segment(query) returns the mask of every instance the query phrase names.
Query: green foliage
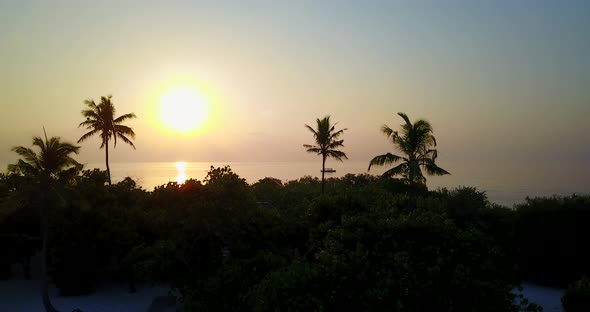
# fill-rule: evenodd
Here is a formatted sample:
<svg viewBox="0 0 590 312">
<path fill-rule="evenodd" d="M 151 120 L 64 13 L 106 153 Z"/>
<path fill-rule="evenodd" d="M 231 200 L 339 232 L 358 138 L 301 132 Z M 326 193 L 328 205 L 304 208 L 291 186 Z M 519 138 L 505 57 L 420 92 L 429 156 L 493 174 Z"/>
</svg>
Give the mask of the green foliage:
<svg viewBox="0 0 590 312">
<path fill-rule="evenodd" d="M 27 147 L 21 146 L 14 147 L 12 150 L 20 156 L 17 163 L 8 165 L 8 171 L 16 174 L 30 177 L 32 182 L 40 183 L 42 190 L 47 191 L 50 185 L 54 185 L 58 181 L 67 182 L 81 170 L 82 165 L 72 158 L 72 154 L 78 154 L 80 147 L 67 142 L 62 141 L 60 137 L 53 137 L 49 138 L 36 137 L 33 138 L 33 146 L 37 148 L 39 152 Z"/>
<path fill-rule="evenodd" d="M 109 165 L 109 158 L 108 154 L 109 146 L 109 140 L 113 140 L 116 148 L 117 139 L 121 140 L 135 149 L 135 146 L 132 140 L 135 136 L 134 131 L 129 127 L 122 124 L 124 120 L 136 118 L 135 113 L 130 113 L 115 117 L 116 110 L 112 101 L 112 95 L 101 97 L 101 101 L 97 104 L 92 100 L 87 100 L 84 102 L 88 108 L 80 112 L 85 119 L 79 126 L 90 130 L 78 139 L 78 143 L 82 142 L 95 135 L 99 135 L 101 139 L 101 143 L 100 148 L 105 148 L 107 175 L 109 184 L 111 184 L 111 179 Z"/>
<path fill-rule="evenodd" d="M 247 295 L 249 304 L 253 311 L 261 312 L 268 311 L 325 311 L 321 297 L 318 295 L 322 293 L 323 282 L 321 278 L 320 270 L 317 266 L 304 261 L 296 260 L 290 264 L 267 274 L 262 281 L 252 288 Z"/>
<path fill-rule="evenodd" d="M 580 247 L 580 240 L 590 236 L 590 196 L 573 195 L 562 197 L 557 196 L 546 198 L 527 198 L 526 202 L 516 206 L 515 243 L 519 247 L 518 261 L 524 277 L 540 284 L 558 287 L 565 287 L 584 275 L 590 276 L 590 255 Z"/>
<path fill-rule="evenodd" d="M 386 125 L 381 128 L 382 131 L 392 142 L 397 149 L 402 152 L 402 156 L 389 153 L 376 156 L 370 161 L 368 170 L 375 165 L 379 166 L 399 164 L 383 173 L 383 176 L 401 176 L 408 182 L 410 186 L 419 185 L 425 185 L 426 179 L 422 173 L 423 169 L 430 175 L 444 175 L 450 173 L 437 166 L 435 162 L 438 155 L 436 148 L 436 140 L 433 134 L 433 129 L 428 121 L 421 119 L 417 120 L 412 124 L 406 114 L 402 113 L 397 113 L 406 122 L 401 125 L 401 130 L 398 132 Z"/>
<path fill-rule="evenodd" d="M 321 119 L 316 119 L 316 129 L 306 124 L 305 126 L 313 135 L 315 145 L 305 144 L 303 146 L 309 154 L 310 153 L 316 154 L 322 156 L 321 178 L 322 184 L 322 193 L 324 193 L 325 181 L 325 165 L 327 158 L 333 158 L 339 161 L 343 161 L 343 159 L 348 159 L 345 153 L 337 149 L 344 146 L 343 141 L 338 138 L 348 129 L 335 130 L 336 123 L 331 125 L 329 114 Z"/>
<path fill-rule="evenodd" d="M 259 204 L 268 205 L 272 205 L 280 200 L 281 190 L 283 187 L 281 180 L 274 178 L 267 177 L 258 181 L 251 186 L 253 192 Z"/>
<path fill-rule="evenodd" d="M 324 195 L 319 192 L 320 180 L 308 176 L 283 184 L 276 179 L 266 178 L 250 186 L 228 167 L 211 168 L 204 181 L 189 180 L 182 184 L 172 182 L 155 188 L 153 192 L 145 192 L 130 178 L 108 187 L 106 173 L 100 170 L 84 171 L 62 191 L 62 199 L 54 201 L 52 221 L 51 275 L 63 294 L 77 294 L 91 291 L 100 279 L 125 280 L 133 290 L 135 282 L 143 280 L 168 283 L 179 291 L 186 311 L 330 311 L 343 310 L 376 311 L 538 311 L 537 307 L 512 291 L 519 283 L 520 273 L 516 264 L 515 228 L 517 212 L 490 204 L 483 192 L 467 187 L 429 192 L 425 188 L 417 192 L 416 210 L 405 211 L 408 185 L 398 178 L 352 175 L 327 180 Z M 10 182 L 2 176 L 0 190 L 4 194 L 23 191 L 25 183 Z"/>
<path fill-rule="evenodd" d="M 50 273 L 56 286 L 60 289 L 62 295 L 77 295 L 89 293 L 93 291 L 101 269 L 105 264 L 105 255 L 101 251 L 98 240 L 93 237 L 99 233 L 102 222 L 94 211 L 73 206 L 69 206 L 62 210 L 61 218 L 54 218 L 51 229 L 52 245 Z"/>
<path fill-rule="evenodd" d="M 199 285 L 210 283 L 215 274 L 224 268 L 224 264 L 235 257 L 239 259 L 253 255 L 266 246 L 272 244 L 272 240 L 267 236 L 268 229 L 272 227 L 273 214 L 259 207 L 249 185 L 228 167 L 212 168 L 202 184 L 196 180 L 182 185 L 170 184 L 164 187 L 156 188 L 152 195 L 149 209 L 155 212 L 164 209 L 167 213 L 157 217 L 162 220 L 161 226 L 169 228 L 161 233 L 167 247 L 174 252 L 158 255 L 169 271 L 159 272 L 160 276 L 167 276 L 185 293 Z M 191 292 L 195 301 L 201 300 L 197 295 L 203 291 Z M 159 266 L 154 262 L 153 267 Z"/>
<path fill-rule="evenodd" d="M 63 295 L 76 295 L 92 292 L 99 278 L 105 276 L 123 276 L 123 280 L 132 283 L 141 279 L 140 263 L 147 245 L 153 244 L 155 237 L 148 216 L 143 210 L 146 197 L 146 193 L 135 185 L 134 181 L 128 178 L 112 186 L 106 186 L 107 176 L 104 171 L 94 170 L 85 172 L 77 178 L 76 184 L 64 193 L 67 198 L 67 205 L 57 210 L 53 217 L 51 232 L 52 244 L 50 274 Z"/>
<path fill-rule="evenodd" d="M 577 312 L 590 311 L 590 280 L 585 276 L 579 280 L 575 282 L 569 286 L 561 300 L 563 307 L 566 312 Z"/>
<path fill-rule="evenodd" d="M 261 214 L 254 224 L 269 224 L 257 232 L 268 244 L 249 244 L 256 253 L 231 254 L 229 258 L 210 258 L 215 264 L 192 274 L 192 283 L 184 282 L 185 310 L 241 311 L 360 310 L 429 311 L 447 310 L 462 311 L 536 311 L 534 306 L 510 292 L 518 283 L 516 267 L 509 254 L 493 236 L 487 236 L 478 226 L 458 227 L 443 208 L 454 201 L 455 193 L 446 201 L 441 199 L 443 195 L 423 200 L 421 208 L 409 215 L 402 213 L 403 200 L 385 188 L 383 180 L 368 176 L 349 176 L 339 179 L 329 179 L 329 191 L 323 196 L 317 197 L 317 180 L 309 179 L 288 182 L 282 187 L 272 186 L 277 193 L 271 211 L 276 210 L 279 214 Z M 457 195 L 478 198 L 466 206 L 479 205 L 487 201 L 474 190 L 457 190 Z M 302 240 L 302 244 L 292 244 L 290 236 L 277 234 L 294 228 L 300 229 L 294 236 Z M 281 260 L 273 261 L 259 261 L 261 255 Z M 290 200 L 293 193 L 301 196 L 299 200 Z M 246 237 L 240 234 L 243 243 Z"/>
<path fill-rule="evenodd" d="M 408 216 L 383 212 L 376 215 L 370 214 L 344 218 L 341 226 L 330 230 L 318 255 L 322 267 L 329 268 L 328 275 L 333 294 L 330 311 L 351 306 L 355 310 L 373 310 L 430 311 L 449 310 L 498 311 L 511 306 L 509 291 L 513 283 L 511 267 L 503 267 L 502 253 L 481 232 L 458 230 L 451 221 L 440 214 L 424 211 Z"/>
<path fill-rule="evenodd" d="M 256 283 L 266 276 L 269 272 L 284 267 L 287 263 L 286 257 L 267 251 L 261 251 L 249 257 L 228 257 L 220 268 L 206 279 L 202 280 L 198 287 L 191 287 L 186 293 L 184 311 L 200 311 L 204 310 L 211 311 L 239 311 L 243 310 L 248 311 L 250 296 L 249 292 Z"/>
</svg>

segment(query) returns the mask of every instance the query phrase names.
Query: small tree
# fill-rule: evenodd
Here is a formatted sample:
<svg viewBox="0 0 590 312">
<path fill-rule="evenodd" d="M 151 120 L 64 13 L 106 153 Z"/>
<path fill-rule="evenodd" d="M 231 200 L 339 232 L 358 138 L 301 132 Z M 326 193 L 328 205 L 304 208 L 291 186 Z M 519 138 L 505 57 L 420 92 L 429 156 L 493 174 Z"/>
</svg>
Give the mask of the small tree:
<svg viewBox="0 0 590 312">
<path fill-rule="evenodd" d="M 113 139 L 115 148 L 117 143 L 117 138 L 130 145 L 135 149 L 135 146 L 131 140 L 135 137 L 135 133 L 130 127 L 120 124 L 127 119 L 137 118 L 134 113 L 125 114 L 115 118 L 115 108 L 112 100 L 112 96 L 101 97 L 101 101 L 98 105 L 92 100 L 87 100 L 84 102 L 89 108 L 80 112 L 87 119 L 80 123 L 79 127 L 84 127 L 90 131 L 83 135 L 78 141 L 79 144 L 94 135 L 99 134 L 101 138 L 101 144 L 100 148 L 105 148 L 106 164 L 109 185 L 111 185 L 111 177 L 109 163 L 109 140 Z"/>
<path fill-rule="evenodd" d="M 315 141 L 315 145 L 304 144 L 303 146 L 307 149 L 307 152 L 316 154 L 322 156 L 322 194 L 324 193 L 325 175 L 325 168 L 326 158 L 331 157 L 340 161 L 344 159 L 348 159 L 346 154 L 343 152 L 336 149 L 343 146 L 343 140 L 337 140 L 343 132 L 348 129 L 335 130 L 335 125 L 330 124 L 330 116 L 328 115 L 321 119 L 316 119 L 316 129 L 306 124 L 305 126 L 313 135 Z"/>
<path fill-rule="evenodd" d="M 563 307 L 566 312 L 575 312 L 590 311 L 590 281 L 586 276 L 572 284 L 566 291 L 564 295 L 561 300 Z"/>
<path fill-rule="evenodd" d="M 55 190 L 55 184 L 59 181 L 63 181 L 74 175 L 82 168 L 82 165 L 72 158 L 70 154 L 78 154 L 80 147 L 66 142 L 62 142 L 60 137 L 52 137 L 49 140 L 45 134 L 45 140 L 39 137 L 33 138 L 33 146 L 39 149 L 39 154 L 30 148 L 19 146 L 11 149 L 21 157 L 16 164 L 8 165 L 8 171 L 33 177 L 38 184 L 39 192 L 41 196 L 41 222 L 42 244 L 42 271 L 43 281 L 42 298 L 44 307 L 47 312 L 57 312 L 51 303 L 48 293 L 47 258 L 48 258 L 48 226 L 49 220 L 47 211 L 49 203 L 48 197 L 49 193 Z"/>
<path fill-rule="evenodd" d="M 414 207 L 414 193 L 417 185 L 425 185 L 426 179 L 422 173 L 422 168 L 430 175 L 445 175 L 450 173 L 436 165 L 435 161 L 437 157 L 436 140 L 434 136 L 432 127 L 428 121 L 421 119 L 411 123 L 406 114 L 402 113 L 397 114 L 404 119 L 405 124 L 401 125 L 400 133 L 385 125 L 380 129 L 404 155 L 400 156 L 391 153 L 375 156 L 370 162 L 368 169 L 369 171 L 374 164 L 380 166 L 393 164 L 399 162 L 400 164 L 384 172 L 382 176 L 395 176 L 399 175 L 403 176 L 409 185 L 408 196 L 408 207 Z"/>
</svg>

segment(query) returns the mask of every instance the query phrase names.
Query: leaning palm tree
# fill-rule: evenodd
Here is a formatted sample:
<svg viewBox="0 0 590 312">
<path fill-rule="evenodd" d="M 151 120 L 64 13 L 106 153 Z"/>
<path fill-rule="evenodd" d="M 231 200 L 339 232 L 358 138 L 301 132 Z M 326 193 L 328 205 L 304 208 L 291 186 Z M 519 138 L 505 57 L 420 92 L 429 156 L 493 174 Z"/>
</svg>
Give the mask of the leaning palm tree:
<svg viewBox="0 0 590 312">
<path fill-rule="evenodd" d="M 42 259 L 42 271 L 43 281 L 42 298 L 45 311 L 50 312 L 55 312 L 57 311 L 50 302 L 48 291 L 49 280 L 47 274 L 48 244 L 48 228 L 49 224 L 48 211 L 49 200 L 48 199 L 49 193 L 55 191 L 56 182 L 79 171 L 83 166 L 72 158 L 71 154 L 77 154 L 80 147 L 67 142 L 62 142 L 59 137 L 52 137 L 49 140 L 45 134 L 45 140 L 39 137 L 33 138 L 33 146 L 38 148 L 40 151 L 36 153 L 33 149 L 21 146 L 15 147 L 12 150 L 18 154 L 21 158 L 14 164 L 8 166 L 8 171 L 28 176 L 32 178 L 37 184 L 39 191 L 41 207 Z"/>
<path fill-rule="evenodd" d="M 369 171 L 373 165 L 388 165 L 400 162 L 398 165 L 384 172 L 382 176 L 396 176 L 400 175 L 406 180 L 409 185 L 408 194 L 408 209 L 414 206 L 414 193 L 416 185 L 425 185 L 426 181 L 421 169 L 425 170 L 428 175 L 445 175 L 450 173 L 436 165 L 435 161 L 437 157 L 436 140 L 433 134 L 433 129 L 428 121 L 421 119 L 417 120 L 412 124 L 406 114 L 402 113 L 397 114 L 404 119 L 405 124 L 401 125 L 401 132 L 395 131 L 385 124 L 381 130 L 404 155 L 400 156 L 390 153 L 388 153 L 374 157 L 370 162 L 368 169 Z"/>
<path fill-rule="evenodd" d="M 84 127 L 90 131 L 83 135 L 78 141 L 79 144 L 94 135 L 99 133 L 101 140 L 101 144 L 100 148 L 105 148 L 106 160 L 106 166 L 109 185 L 111 185 L 111 177 L 109 163 L 109 141 L 112 139 L 116 148 L 118 138 L 135 148 L 134 143 L 130 140 L 135 137 L 135 133 L 130 127 L 120 124 L 127 119 L 137 118 L 134 113 L 125 114 L 115 118 L 115 108 L 112 101 L 112 95 L 105 97 L 101 97 L 101 101 L 98 105 L 92 100 L 87 100 L 84 102 L 89 108 L 81 111 L 82 115 L 87 119 L 80 123 L 79 127 Z"/>
<path fill-rule="evenodd" d="M 317 124 L 315 129 L 306 124 L 305 127 L 312 132 L 315 140 L 315 145 L 304 144 L 303 146 L 307 149 L 307 152 L 316 154 L 322 156 L 322 194 L 324 193 L 325 173 L 325 165 L 327 157 L 331 157 L 342 162 L 342 159 L 348 159 L 345 153 L 335 149 L 339 147 L 343 147 L 343 140 L 338 140 L 339 137 L 347 128 L 336 131 L 335 128 L 336 123 L 333 125 L 330 124 L 330 117 L 329 115 L 320 120 L 319 117 L 316 121 Z"/>
</svg>

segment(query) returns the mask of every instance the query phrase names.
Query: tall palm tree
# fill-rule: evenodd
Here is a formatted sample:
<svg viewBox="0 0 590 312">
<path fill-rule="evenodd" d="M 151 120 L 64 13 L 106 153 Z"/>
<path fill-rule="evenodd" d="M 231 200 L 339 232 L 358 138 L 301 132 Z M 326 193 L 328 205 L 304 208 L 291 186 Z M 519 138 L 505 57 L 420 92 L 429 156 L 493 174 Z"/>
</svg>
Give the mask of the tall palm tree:
<svg viewBox="0 0 590 312">
<path fill-rule="evenodd" d="M 130 145 L 135 149 L 135 146 L 131 140 L 135 138 L 135 134 L 131 127 L 120 124 L 127 119 L 137 118 L 134 113 L 125 114 L 115 118 L 115 108 L 112 101 L 112 95 L 105 97 L 101 97 L 101 101 L 98 105 L 92 100 L 87 100 L 84 102 L 89 108 L 81 111 L 82 115 L 87 119 L 80 123 L 79 127 L 84 127 L 90 131 L 83 135 L 78 141 L 79 144 L 94 135 L 99 134 L 101 138 L 101 144 L 100 148 L 105 148 L 106 160 L 106 166 L 109 185 L 111 185 L 111 177 L 109 163 L 109 140 L 113 139 L 115 148 L 118 138 Z"/>
<path fill-rule="evenodd" d="M 424 169 L 428 175 L 445 175 L 450 173 L 436 165 L 435 161 L 437 157 L 436 140 L 433 134 L 433 129 L 428 121 L 421 119 L 417 120 L 412 124 L 406 114 L 400 112 L 398 115 L 403 118 L 406 124 L 401 125 L 401 132 L 395 131 L 385 124 L 381 130 L 404 155 L 400 156 L 390 153 L 376 156 L 370 162 L 368 169 L 369 171 L 373 165 L 383 166 L 400 162 L 399 164 L 383 173 L 383 176 L 395 176 L 400 175 L 409 183 L 408 198 L 409 196 L 408 207 L 411 208 L 414 204 L 414 193 L 416 185 L 425 185 L 426 181 L 421 169 Z"/>
<path fill-rule="evenodd" d="M 50 302 L 48 291 L 49 280 L 47 274 L 48 244 L 48 226 L 49 221 L 47 207 L 49 203 L 48 197 L 50 192 L 55 190 L 55 186 L 56 182 L 79 171 L 83 166 L 72 158 L 71 154 L 78 154 L 79 147 L 67 142 L 62 142 L 60 137 L 52 137 L 48 139 L 45 133 L 45 140 L 39 137 L 33 138 L 33 146 L 41 150 L 37 153 L 33 149 L 21 146 L 15 147 L 12 150 L 18 154 L 21 158 L 14 164 L 8 166 L 8 171 L 29 176 L 33 178 L 38 184 L 41 204 L 42 261 L 42 271 L 43 281 L 42 298 L 45 311 L 50 312 L 55 312 L 57 311 Z"/>
<path fill-rule="evenodd" d="M 343 140 L 338 140 L 339 136 L 342 135 L 346 128 L 336 131 L 335 128 L 336 123 L 333 125 L 330 124 L 330 117 L 329 115 L 320 120 L 319 117 L 316 121 L 317 124 L 315 129 L 306 124 L 305 127 L 312 132 L 315 140 L 315 145 L 304 144 L 303 147 L 305 147 L 309 153 L 314 153 L 322 156 L 322 194 L 324 193 L 325 173 L 325 165 L 327 157 L 331 157 L 342 162 L 342 159 L 348 159 L 345 153 L 336 149 L 339 147 L 343 147 Z"/>
</svg>

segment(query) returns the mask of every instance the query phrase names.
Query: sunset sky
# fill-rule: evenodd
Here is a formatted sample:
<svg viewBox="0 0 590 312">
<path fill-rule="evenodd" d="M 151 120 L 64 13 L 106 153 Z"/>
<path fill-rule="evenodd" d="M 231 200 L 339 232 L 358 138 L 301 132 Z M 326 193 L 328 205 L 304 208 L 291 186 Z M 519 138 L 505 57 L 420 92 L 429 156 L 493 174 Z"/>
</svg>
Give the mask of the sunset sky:
<svg viewBox="0 0 590 312">
<path fill-rule="evenodd" d="M 59 136 L 74 142 L 85 132 L 78 128 L 84 100 L 111 94 L 119 114 L 134 112 L 139 118 L 126 123 L 135 129 L 137 151 L 121 144 L 111 155 L 112 162 L 147 161 L 296 161 L 317 159 L 305 153 L 302 144 L 313 142 L 304 126 L 327 114 L 348 130 L 342 137 L 350 160 L 362 161 L 394 149 L 378 130 L 384 123 L 396 128 L 402 121 L 395 113 L 406 112 L 412 120 L 423 117 L 431 122 L 439 144 L 440 162 L 487 162 L 502 165 L 569 166 L 574 174 L 590 174 L 590 1 L 521 1 L 0 1 L 0 165 L 16 161 L 16 155 L 9 149 L 16 145 L 30 145 L 32 136 L 41 135 L 43 125 L 50 136 Z M 167 129 L 161 119 L 160 98 L 170 90 L 189 86 L 204 99 L 207 112 L 204 123 L 196 132 L 180 133 Z M 104 156 L 97 137 L 82 144 L 81 162 L 100 162 Z"/>
</svg>

